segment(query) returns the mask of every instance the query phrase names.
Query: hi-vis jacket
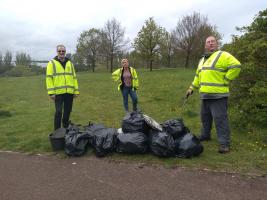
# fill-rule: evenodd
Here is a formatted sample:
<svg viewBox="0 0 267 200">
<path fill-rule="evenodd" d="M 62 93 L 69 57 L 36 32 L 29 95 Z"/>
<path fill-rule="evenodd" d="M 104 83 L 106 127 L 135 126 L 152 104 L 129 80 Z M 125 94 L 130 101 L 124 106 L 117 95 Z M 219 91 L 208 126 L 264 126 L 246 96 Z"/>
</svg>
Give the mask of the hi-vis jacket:
<svg viewBox="0 0 267 200">
<path fill-rule="evenodd" d="M 67 93 L 72 94 L 79 94 L 78 88 L 78 84 L 74 67 L 71 61 L 67 61 L 66 65 L 64 69 L 60 62 L 54 59 L 53 59 L 48 63 L 46 73 L 46 80 L 47 90 L 49 95 L 55 95 Z"/>
<path fill-rule="evenodd" d="M 122 89 L 121 88 L 122 82 L 122 76 L 123 68 L 120 68 L 118 69 L 112 73 L 112 79 L 115 81 L 119 81 L 118 90 Z M 130 68 L 130 72 L 132 76 L 132 86 L 133 90 L 136 89 L 137 91 L 139 84 L 137 74 L 135 69 L 131 67 L 128 68 Z"/>
<path fill-rule="evenodd" d="M 228 53 L 224 51 L 215 51 L 205 62 L 203 57 L 199 62 L 194 79 L 190 87 L 192 89 L 199 89 L 200 94 L 212 94 L 220 96 L 229 96 L 229 82 L 235 79 L 239 74 L 241 69 L 241 65 L 239 61 L 235 57 Z"/>
</svg>

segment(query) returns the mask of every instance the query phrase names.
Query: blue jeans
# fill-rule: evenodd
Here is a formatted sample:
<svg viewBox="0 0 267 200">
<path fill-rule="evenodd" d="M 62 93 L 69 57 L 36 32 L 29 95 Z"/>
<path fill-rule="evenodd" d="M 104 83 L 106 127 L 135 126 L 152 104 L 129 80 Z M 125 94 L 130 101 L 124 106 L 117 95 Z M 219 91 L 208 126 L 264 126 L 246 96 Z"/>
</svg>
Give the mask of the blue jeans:
<svg viewBox="0 0 267 200">
<path fill-rule="evenodd" d="M 138 110 L 137 109 L 137 98 L 136 91 L 131 88 L 133 87 L 129 87 L 123 86 L 121 90 L 123 98 L 123 103 L 125 111 L 127 112 L 129 111 L 128 104 L 128 96 L 129 94 L 132 100 L 133 108 L 134 111 Z"/>
</svg>

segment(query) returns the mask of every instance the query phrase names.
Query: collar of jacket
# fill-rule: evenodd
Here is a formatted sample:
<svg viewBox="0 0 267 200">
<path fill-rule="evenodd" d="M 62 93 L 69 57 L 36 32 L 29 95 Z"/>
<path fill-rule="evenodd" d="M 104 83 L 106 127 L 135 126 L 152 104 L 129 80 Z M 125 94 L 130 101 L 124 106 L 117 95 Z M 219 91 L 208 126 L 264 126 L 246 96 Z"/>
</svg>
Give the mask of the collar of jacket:
<svg viewBox="0 0 267 200">
<path fill-rule="evenodd" d="M 57 61 L 62 62 L 62 61 L 58 59 L 58 56 L 56 56 L 53 58 Z M 66 57 L 65 58 L 64 62 L 67 63 L 70 59 Z"/>
<path fill-rule="evenodd" d="M 55 60 L 59 62 L 60 62 L 60 63 L 63 67 L 65 69 L 66 64 L 70 59 L 66 57 L 65 56 L 65 60 L 63 62 L 57 58 L 59 57 L 57 56 L 55 56 L 54 59 Z"/>
</svg>

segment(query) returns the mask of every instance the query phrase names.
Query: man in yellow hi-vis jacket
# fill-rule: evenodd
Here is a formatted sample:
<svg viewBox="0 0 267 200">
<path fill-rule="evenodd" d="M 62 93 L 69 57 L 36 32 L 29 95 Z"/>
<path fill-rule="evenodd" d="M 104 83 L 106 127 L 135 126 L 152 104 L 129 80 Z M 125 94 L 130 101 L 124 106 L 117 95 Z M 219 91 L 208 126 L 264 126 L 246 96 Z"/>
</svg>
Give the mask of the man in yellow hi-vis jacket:
<svg viewBox="0 0 267 200">
<path fill-rule="evenodd" d="M 56 49 L 57 49 L 57 56 L 53 59 L 47 64 L 46 77 L 46 84 L 49 97 L 55 102 L 55 110 L 56 108 L 54 119 L 54 128 L 55 130 L 61 127 L 61 119 L 64 127 L 65 128 L 69 127 L 68 126 L 70 114 L 72 110 L 73 98 L 79 96 L 78 84 L 76 75 L 74 67 L 71 61 L 66 56 L 66 49 L 64 45 L 58 45 Z M 62 110 L 64 110 L 63 117 L 62 116 Z"/>
<path fill-rule="evenodd" d="M 229 92 L 229 83 L 236 78 L 239 74 L 241 69 L 241 65 L 239 61 L 233 56 L 227 52 L 218 50 L 218 45 L 217 41 L 214 36 L 210 36 L 206 39 L 205 46 L 205 55 L 201 58 L 193 81 L 191 85 L 187 91 L 187 96 L 192 95 L 194 90 L 194 89 L 198 89 L 200 93 L 201 99 L 201 114 L 202 128 L 200 138 L 201 141 L 210 140 L 211 136 L 212 123 L 214 119 L 218 139 L 219 143 L 219 153 L 226 153 L 230 151 L 230 130 L 228 122 L 227 109 L 228 100 Z"/>
</svg>

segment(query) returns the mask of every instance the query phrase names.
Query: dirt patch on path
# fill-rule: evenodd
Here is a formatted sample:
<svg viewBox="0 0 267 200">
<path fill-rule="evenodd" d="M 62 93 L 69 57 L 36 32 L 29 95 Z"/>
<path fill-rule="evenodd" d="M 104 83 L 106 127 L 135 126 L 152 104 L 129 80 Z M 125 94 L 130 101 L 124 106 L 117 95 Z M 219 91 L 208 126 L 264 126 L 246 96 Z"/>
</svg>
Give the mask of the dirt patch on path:
<svg viewBox="0 0 267 200">
<path fill-rule="evenodd" d="M 267 178 L 263 177 L 251 178 L 233 174 L 211 172 L 198 170 L 190 170 L 182 168 L 168 169 L 158 166 L 146 166 L 137 164 L 122 162 L 111 162 L 107 159 L 99 159 L 95 157 L 83 157 L 62 159 L 57 156 L 47 155 L 30 155 L 19 153 L 0 152 L 0 200 L 27 200 L 31 199 L 35 200 L 66 200 L 70 199 L 75 200 L 104 200 L 108 199 L 121 200 L 192 200 L 196 199 L 199 200 L 240 200 L 267 200 Z"/>
</svg>

